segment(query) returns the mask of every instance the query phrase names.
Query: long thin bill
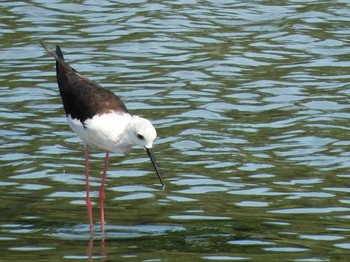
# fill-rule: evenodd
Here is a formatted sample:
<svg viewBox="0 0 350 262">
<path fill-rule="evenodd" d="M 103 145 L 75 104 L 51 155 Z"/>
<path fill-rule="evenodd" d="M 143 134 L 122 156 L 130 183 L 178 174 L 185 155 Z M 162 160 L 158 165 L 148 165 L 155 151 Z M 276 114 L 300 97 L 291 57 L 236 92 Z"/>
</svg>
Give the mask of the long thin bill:
<svg viewBox="0 0 350 262">
<path fill-rule="evenodd" d="M 145 148 L 148 155 L 154 167 L 157 174 L 163 190 L 165 189 L 165 185 L 164 184 L 160 173 L 158 169 L 158 168 L 153 152 L 151 148 Z"/>
</svg>

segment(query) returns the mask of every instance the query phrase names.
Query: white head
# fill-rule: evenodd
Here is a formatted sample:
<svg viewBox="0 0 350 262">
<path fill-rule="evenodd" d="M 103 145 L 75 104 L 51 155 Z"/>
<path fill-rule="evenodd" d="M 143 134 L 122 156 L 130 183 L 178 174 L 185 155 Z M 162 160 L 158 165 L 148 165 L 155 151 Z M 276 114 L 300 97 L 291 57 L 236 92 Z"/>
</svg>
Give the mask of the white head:
<svg viewBox="0 0 350 262">
<path fill-rule="evenodd" d="M 131 134 L 131 139 L 134 143 L 136 145 L 140 145 L 144 147 L 149 149 L 152 148 L 153 143 L 157 135 L 156 131 L 154 127 L 149 120 L 146 119 L 138 116 L 133 116 L 131 122 L 131 128 L 133 131 Z"/>
<path fill-rule="evenodd" d="M 129 139 L 136 145 L 140 145 L 144 147 L 154 167 L 159 179 L 163 189 L 165 188 L 161 175 L 158 169 L 156 161 L 152 150 L 152 146 L 155 139 L 157 135 L 156 131 L 154 127 L 148 119 L 142 118 L 138 116 L 132 116 L 131 122 L 130 123 L 132 132 L 129 136 Z"/>
</svg>

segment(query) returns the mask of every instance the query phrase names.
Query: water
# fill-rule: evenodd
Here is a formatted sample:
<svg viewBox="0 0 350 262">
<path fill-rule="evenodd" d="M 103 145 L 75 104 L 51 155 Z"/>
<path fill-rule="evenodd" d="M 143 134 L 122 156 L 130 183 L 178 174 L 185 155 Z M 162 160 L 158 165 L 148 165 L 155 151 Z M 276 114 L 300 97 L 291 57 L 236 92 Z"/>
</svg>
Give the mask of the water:
<svg viewBox="0 0 350 262">
<path fill-rule="evenodd" d="M 0 57 L 0 123 L 0 163 L 2 172 L 0 178 L 0 252 L 3 261 L 244 261 L 346 261 L 350 255 L 349 140 L 349 34 L 350 6 L 348 1 L 223 1 L 57 1 L 8 1 L 2 3 Z M 149 117 L 157 128 L 159 136 L 154 148 L 168 189 L 162 191 L 147 155 L 142 149 L 135 149 L 125 156 L 113 156 L 106 186 L 106 238 L 101 236 L 98 213 L 98 193 L 104 156 L 104 152 L 94 151 L 90 155 L 96 233 L 93 240 L 89 239 L 89 228 L 85 206 L 83 146 L 67 126 L 55 81 L 54 62 L 38 44 L 43 40 L 51 46 L 60 44 L 68 62 L 79 71 L 120 95 L 131 112 Z"/>
</svg>

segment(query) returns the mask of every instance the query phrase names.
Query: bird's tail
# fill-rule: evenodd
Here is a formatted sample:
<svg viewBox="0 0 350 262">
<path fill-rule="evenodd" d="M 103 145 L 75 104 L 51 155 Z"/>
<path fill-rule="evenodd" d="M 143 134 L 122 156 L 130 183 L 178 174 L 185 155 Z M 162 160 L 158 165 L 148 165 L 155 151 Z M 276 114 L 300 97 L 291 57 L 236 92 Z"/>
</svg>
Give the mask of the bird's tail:
<svg viewBox="0 0 350 262">
<path fill-rule="evenodd" d="M 54 57 L 57 63 L 57 67 L 59 67 L 60 71 L 64 73 L 66 73 L 73 70 L 74 71 L 76 71 L 72 68 L 65 62 L 62 51 L 58 45 L 56 47 L 56 51 L 53 50 L 47 47 L 47 45 L 43 42 L 41 41 L 40 43 L 43 48 L 50 54 Z"/>
</svg>

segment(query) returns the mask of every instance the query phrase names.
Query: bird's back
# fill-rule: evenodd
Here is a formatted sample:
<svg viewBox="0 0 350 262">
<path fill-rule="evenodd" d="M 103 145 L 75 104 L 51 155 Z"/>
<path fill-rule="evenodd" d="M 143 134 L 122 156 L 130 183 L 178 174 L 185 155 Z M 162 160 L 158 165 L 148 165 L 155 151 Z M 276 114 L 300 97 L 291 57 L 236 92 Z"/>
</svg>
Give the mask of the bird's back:
<svg viewBox="0 0 350 262">
<path fill-rule="evenodd" d="M 95 82 L 88 79 L 80 74 L 66 63 L 61 50 L 57 44 L 56 51 L 47 48 L 45 44 L 41 43 L 44 48 L 56 59 L 56 68 L 57 80 L 66 116 L 70 115 L 74 119 L 79 119 L 84 124 L 85 120 L 93 117 L 93 116 L 114 111 L 122 113 L 126 113 L 128 112 L 126 107 L 119 97 L 109 90 L 102 87 Z"/>
</svg>

